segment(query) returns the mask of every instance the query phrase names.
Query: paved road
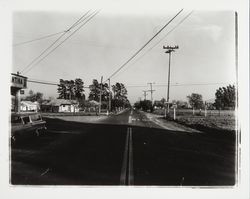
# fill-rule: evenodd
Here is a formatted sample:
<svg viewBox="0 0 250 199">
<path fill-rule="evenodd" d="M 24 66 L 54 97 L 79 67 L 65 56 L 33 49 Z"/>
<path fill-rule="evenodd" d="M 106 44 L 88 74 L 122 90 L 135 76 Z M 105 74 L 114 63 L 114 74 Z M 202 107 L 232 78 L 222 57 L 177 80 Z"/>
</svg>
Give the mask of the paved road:
<svg viewBox="0 0 250 199">
<path fill-rule="evenodd" d="M 47 118 L 48 133 L 39 137 L 33 137 L 29 139 L 22 140 L 11 148 L 11 184 L 51 185 L 144 185 L 199 186 L 234 185 L 235 181 L 235 146 L 233 136 L 219 135 L 217 136 L 204 133 L 177 131 L 163 129 L 139 112 L 128 110 L 120 114 L 113 115 L 97 124 L 91 124 L 79 122 L 65 121 L 58 119 Z"/>
</svg>

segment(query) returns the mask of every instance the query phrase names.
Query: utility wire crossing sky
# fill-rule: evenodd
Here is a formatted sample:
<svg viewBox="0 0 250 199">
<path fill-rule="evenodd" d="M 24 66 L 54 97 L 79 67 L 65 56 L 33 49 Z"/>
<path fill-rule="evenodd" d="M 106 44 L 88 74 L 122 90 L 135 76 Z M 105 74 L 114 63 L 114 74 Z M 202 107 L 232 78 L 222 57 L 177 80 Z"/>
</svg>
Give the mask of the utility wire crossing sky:
<svg viewBox="0 0 250 199">
<path fill-rule="evenodd" d="M 186 100 L 186 96 L 194 92 L 202 94 L 204 99 L 214 98 L 214 93 L 218 87 L 235 83 L 236 72 L 235 67 L 234 15 L 231 11 L 213 11 L 209 12 L 199 11 L 172 11 L 165 15 L 149 14 L 144 16 L 129 14 L 113 14 L 103 11 L 86 11 L 79 20 L 80 13 L 24 12 L 15 12 L 13 19 L 13 72 L 21 71 L 30 78 L 29 89 L 36 91 L 43 92 L 45 96 L 57 97 L 57 86 L 46 85 L 41 83 L 57 83 L 61 79 L 69 79 L 82 78 L 87 88 L 94 78 L 100 81 L 101 76 L 111 79 L 111 84 L 121 82 L 127 85 L 129 98 L 132 103 L 142 96 L 142 87 L 147 87 L 147 82 L 155 82 L 154 100 L 158 100 L 166 95 L 168 59 L 163 49 L 163 45 L 178 45 L 179 49 L 172 55 L 171 66 L 171 81 L 170 85 L 175 88 L 170 89 L 170 100 L 177 99 Z M 40 83 L 35 82 L 34 79 L 39 79 Z M 73 24 L 69 29 L 67 24 Z M 66 37 L 63 41 L 62 34 Z M 82 26 L 86 27 L 80 31 Z M 55 36 L 59 36 L 55 41 Z M 47 51 L 48 46 L 52 46 Z"/>
</svg>

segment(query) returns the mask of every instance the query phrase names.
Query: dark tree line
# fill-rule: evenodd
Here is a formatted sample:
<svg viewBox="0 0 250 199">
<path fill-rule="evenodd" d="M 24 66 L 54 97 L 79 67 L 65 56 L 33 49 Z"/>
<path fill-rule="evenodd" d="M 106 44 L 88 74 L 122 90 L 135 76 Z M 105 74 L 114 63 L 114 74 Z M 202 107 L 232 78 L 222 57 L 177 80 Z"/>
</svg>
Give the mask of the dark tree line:
<svg viewBox="0 0 250 199">
<path fill-rule="evenodd" d="M 84 90 L 84 83 L 81 78 L 77 78 L 74 80 L 66 80 L 60 79 L 60 83 L 59 83 L 57 91 L 58 91 L 59 95 L 58 99 L 63 99 L 76 100 L 80 101 L 85 99 Z"/>
<path fill-rule="evenodd" d="M 25 96 L 27 97 L 22 98 L 22 100 L 34 102 L 36 101 L 40 103 L 43 101 L 43 93 L 39 92 L 35 92 L 31 90 L 29 91 L 29 95 Z"/>
<path fill-rule="evenodd" d="M 203 108 L 204 104 L 203 102 L 202 95 L 197 93 L 192 93 L 191 95 L 187 96 L 189 103 L 192 108 L 199 109 Z"/>
<path fill-rule="evenodd" d="M 139 101 L 134 104 L 134 107 L 137 109 L 142 109 L 144 111 L 148 111 L 152 112 L 153 111 L 153 107 L 152 102 L 151 100 L 142 100 L 144 101 Z"/>
<path fill-rule="evenodd" d="M 101 97 L 102 104 L 102 108 L 107 108 L 108 106 L 109 98 L 111 101 L 111 107 L 113 110 L 119 107 L 129 107 L 130 105 L 129 101 L 127 98 L 127 90 L 124 84 L 117 82 L 114 86 L 113 84 L 111 88 L 113 92 L 111 92 L 107 83 L 99 83 L 97 79 L 93 79 L 92 83 L 89 87 L 90 90 L 89 94 L 88 99 L 90 101 L 95 100 L 93 101 L 99 102 Z M 84 84 L 82 80 L 78 78 L 74 80 L 76 81 L 70 80 L 66 80 L 60 79 L 60 83 L 58 86 L 58 91 L 59 95 L 58 99 L 69 99 L 81 101 L 85 101 L 85 102 L 80 105 L 85 106 L 86 104 L 84 92 Z"/>
<path fill-rule="evenodd" d="M 236 94 L 235 86 L 234 85 L 230 85 L 225 87 L 220 87 L 220 88 L 216 90 L 215 97 L 216 97 L 214 105 L 216 108 L 217 109 L 233 109 L 235 108 Z"/>
</svg>

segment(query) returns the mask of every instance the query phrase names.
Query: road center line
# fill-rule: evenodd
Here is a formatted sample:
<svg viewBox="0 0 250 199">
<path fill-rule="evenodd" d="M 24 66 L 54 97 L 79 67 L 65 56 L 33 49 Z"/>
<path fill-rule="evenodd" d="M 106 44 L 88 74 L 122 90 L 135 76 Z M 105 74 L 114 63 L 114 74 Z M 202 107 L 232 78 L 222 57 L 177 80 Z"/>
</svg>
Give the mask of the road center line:
<svg viewBox="0 0 250 199">
<path fill-rule="evenodd" d="M 129 129 L 128 127 L 127 132 L 125 144 L 123 159 L 123 161 L 121 171 L 120 181 L 120 185 L 126 185 L 126 178 L 127 168 L 128 156 L 129 138 Z"/>
<path fill-rule="evenodd" d="M 123 158 L 122 168 L 121 169 L 120 181 L 120 185 L 133 185 L 134 183 L 133 166 L 133 156 L 132 139 L 132 128 L 128 126 L 127 131 L 125 146 Z"/>
<path fill-rule="evenodd" d="M 129 159 L 128 174 L 128 185 L 133 185 L 134 183 L 133 167 L 133 150 L 132 143 L 133 145 L 132 138 L 132 128 L 129 128 L 130 132 L 129 130 L 130 137 L 129 135 Z"/>
</svg>

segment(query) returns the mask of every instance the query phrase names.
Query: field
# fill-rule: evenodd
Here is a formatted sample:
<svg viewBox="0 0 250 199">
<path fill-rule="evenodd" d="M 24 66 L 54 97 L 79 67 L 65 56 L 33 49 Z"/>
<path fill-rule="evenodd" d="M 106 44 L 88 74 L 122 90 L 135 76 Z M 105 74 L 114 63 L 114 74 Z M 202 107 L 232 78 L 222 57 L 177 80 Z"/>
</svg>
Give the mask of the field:
<svg viewBox="0 0 250 199">
<path fill-rule="evenodd" d="M 188 109 L 188 110 L 181 109 L 177 109 L 176 112 L 176 117 L 175 121 L 179 123 L 187 125 L 196 128 L 207 128 L 220 130 L 233 131 L 236 129 L 236 122 L 235 111 L 231 110 L 220 110 L 222 111 L 214 110 L 207 110 L 205 118 L 205 111 L 203 110 L 195 110 L 194 114 L 192 110 Z M 164 109 L 154 110 L 154 114 L 163 115 L 164 115 Z M 174 112 L 171 108 L 169 118 L 171 121 L 174 117 Z"/>
</svg>

